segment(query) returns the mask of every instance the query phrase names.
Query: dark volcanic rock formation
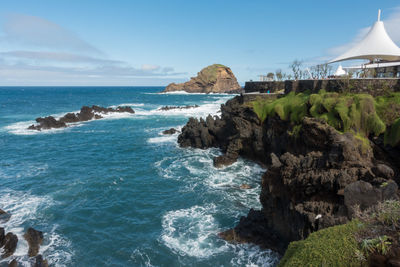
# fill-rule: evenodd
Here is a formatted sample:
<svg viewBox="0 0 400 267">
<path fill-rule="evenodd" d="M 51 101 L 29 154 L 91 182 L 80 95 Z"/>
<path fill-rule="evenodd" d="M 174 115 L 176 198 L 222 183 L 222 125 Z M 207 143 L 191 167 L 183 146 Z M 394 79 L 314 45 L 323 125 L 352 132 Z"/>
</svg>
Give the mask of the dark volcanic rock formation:
<svg viewBox="0 0 400 267">
<path fill-rule="evenodd" d="M 1 256 L 2 258 L 6 258 L 12 255 L 15 251 L 17 246 L 18 240 L 17 236 L 14 234 L 10 232 L 5 235 L 4 240 L 3 254 Z"/>
<path fill-rule="evenodd" d="M 35 257 L 35 261 L 33 265 L 33 267 L 48 267 L 48 263 L 47 260 L 43 259 L 43 256 L 40 254 Z"/>
<path fill-rule="evenodd" d="M 201 148 L 220 147 L 225 154 L 213 160 L 216 167 L 232 164 L 240 155 L 268 166 L 268 171 L 262 176 L 262 188 L 260 199 L 262 206 L 262 211 L 251 210 L 247 217 L 243 217 L 235 228 L 222 233 L 224 239 L 240 242 L 252 242 L 266 248 L 270 248 L 283 253 L 289 242 L 306 238 L 311 232 L 348 221 L 353 215 L 353 206 L 358 205 L 363 209 L 386 199 L 397 199 L 397 184 L 390 179 L 396 180 L 397 166 L 390 161 L 384 161 L 385 152 L 373 144 L 367 145 L 350 133 L 342 134 L 321 120 L 306 117 L 295 131 L 292 124 L 277 117 L 268 117 L 262 124 L 254 112 L 244 103 L 243 97 L 238 96 L 221 106 L 221 118 L 208 116 L 205 120 L 190 119 L 177 139 L 180 146 Z M 382 154 L 379 157 L 375 156 L 376 151 Z"/>
<path fill-rule="evenodd" d="M 174 128 L 169 128 L 171 129 L 165 130 L 162 132 L 164 135 L 170 135 L 180 132 Z"/>
<path fill-rule="evenodd" d="M 8 221 L 9 220 L 11 216 L 10 214 L 6 212 L 1 209 L 0 210 L 0 223 L 4 223 Z"/>
<path fill-rule="evenodd" d="M 27 232 L 24 235 L 24 237 L 28 243 L 29 247 L 28 254 L 29 257 L 33 257 L 37 255 L 39 251 L 40 245 L 42 244 L 43 240 L 43 233 L 32 228 L 28 228 Z"/>
<path fill-rule="evenodd" d="M 119 106 L 115 109 L 111 108 L 106 108 L 94 105 L 92 107 L 84 106 L 81 109 L 79 113 L 68 113 L 59 119 L 57 121 L 54 117 L 50 116 L 42 118 L 41 117 L 36 119 L 37 125 L 32 125 L 27 128 L 30 130 L 36 130 L 41 131 L 42 129 L 63 128 L 67 127 L 67 123 L 73 123 L 87 121 L 95 119 L 99 119 L 104 118 L 99 114 L 107 114 L 111 112 L 116 112 L 121 113 L 125 112 L 130 113 L 134 113 L 134 110 L 130 107 L 123 107 Z"/>
<path fill-rule="evenodd" d="M 236 79 L 230 68 L 220 64 L 213 64 L 201 70 L 196 77 L 191 78 L 191 80 L 187 82 L 179 84 L 171 83 L 166 88 L 163 92 L 180 91 L 185 91 L 191 93 L 237 93 L 241 91 L 241 88 Z"/>
</svg>

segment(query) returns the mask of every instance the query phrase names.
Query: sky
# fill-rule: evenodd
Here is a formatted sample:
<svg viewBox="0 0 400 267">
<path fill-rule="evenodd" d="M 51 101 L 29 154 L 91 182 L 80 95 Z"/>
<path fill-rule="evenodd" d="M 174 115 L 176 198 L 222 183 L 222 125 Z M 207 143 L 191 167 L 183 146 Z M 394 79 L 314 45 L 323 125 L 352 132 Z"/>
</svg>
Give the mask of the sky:
<svg viewBox="0 0 400 267">
<path fill-rule="evenodd" d="M 0 86 L 97 86 L 164 86 L 172 82 L 183 82 L 196 75 L 202 68 L 215 63 L 223 64 L 231 68 L 240 83 L 250 80 L 257 80 L 258 75 L 280 69 L 290 74 L 288 66 L 296 59 L 303 61 L 305 66 L 309 66 L 324 63 L 342 53 L 363 36 L 377 19 L 378 9 L 382 9 L 382 17 L 388 33 L 396 44 L 400 45 L 400 0 L 352 0 L 318 1 L 314 0 L 292 1 L 249 0 L 245 1 L 229 0 L 199 1 L 179 0 L 113 0 L 36 0 L 1 1 L 0 18 Z"/>
</svg>

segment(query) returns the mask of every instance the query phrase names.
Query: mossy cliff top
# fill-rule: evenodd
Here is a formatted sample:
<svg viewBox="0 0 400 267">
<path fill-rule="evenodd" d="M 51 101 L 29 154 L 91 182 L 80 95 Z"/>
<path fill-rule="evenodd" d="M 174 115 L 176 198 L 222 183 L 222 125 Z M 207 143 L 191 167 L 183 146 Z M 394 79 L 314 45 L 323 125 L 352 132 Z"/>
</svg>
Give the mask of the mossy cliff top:
<svg viewBox="0 0 400 267">
<path fill-rule="evenodd" d="M 385 143 L 395 146 L 400 143 L 400 93 L 392 93 L 385 96 L 379 96 L 375 98 L 368 94 L 345 94 L 326 92 L 322 90 L 318 94 L 302 93 L 296 94 L 292 92 L 285 96 L 275 100 L 261 99 L 253 101 L 250 104 L 261 121 L 263 121 L 269 116 L 278 116 L 285 121 L 290 121 L 298 126 L 305 116 L 310 117 L 321 118 L 340 132 L 351 132 L 361 138 L 368 137 L 372 135 L 376 136 L 385 133 Z"/>
</svg>

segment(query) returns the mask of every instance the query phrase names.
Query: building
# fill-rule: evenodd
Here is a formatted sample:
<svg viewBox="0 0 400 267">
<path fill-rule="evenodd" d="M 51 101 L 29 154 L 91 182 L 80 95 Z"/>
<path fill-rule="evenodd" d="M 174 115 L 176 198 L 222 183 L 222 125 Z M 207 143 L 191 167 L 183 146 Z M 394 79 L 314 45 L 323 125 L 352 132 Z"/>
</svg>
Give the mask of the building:
<svg viewBox="0 0 400 267">
<path fill-rule="evenodd" d="M 381 10 L 378 11 L 378 19 L 371 28 L 370 30 L 362 40 L 346 52 L 327 63 L 332 63 L 358 59 L 367 60 L 367 62 L 358 66 L 344 68 L 347 69 L 360 70 L 364 71 L 371 70 L 372 76 L 385 78 L 400 77 L 400 48 L 394 43 L 385 30 L 384 24 L 381 20 Z"/>
</svg>

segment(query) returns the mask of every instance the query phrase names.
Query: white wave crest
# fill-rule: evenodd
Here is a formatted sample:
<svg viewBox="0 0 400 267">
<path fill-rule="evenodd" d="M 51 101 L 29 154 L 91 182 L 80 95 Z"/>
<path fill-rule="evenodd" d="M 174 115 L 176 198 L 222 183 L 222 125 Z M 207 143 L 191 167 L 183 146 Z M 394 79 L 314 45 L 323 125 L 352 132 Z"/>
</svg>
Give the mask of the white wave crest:
<svg viewBox="0 0 400 267">
<path fill-rule="evenodd" d="M 205 207 L 198 206 L 194 206 L 188 209 L 183 209 L 169 212 L 163 216 L 162 222 L 163 232 L 161 238 L 165 245 L 180 255 L 186 255 L 201 258 L 206 258 L 210 256 L 227 250 L 229 246 L 215 246 L 216 242 L 212 239 L 218 239 L 217 234 L 220 230 L 216 221 L 211 213 L 215 210 L 215 205 L 212 204 Z"/>
</svg>

